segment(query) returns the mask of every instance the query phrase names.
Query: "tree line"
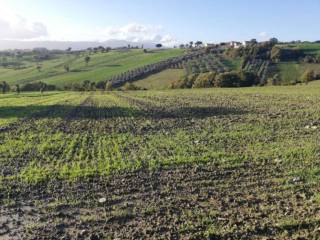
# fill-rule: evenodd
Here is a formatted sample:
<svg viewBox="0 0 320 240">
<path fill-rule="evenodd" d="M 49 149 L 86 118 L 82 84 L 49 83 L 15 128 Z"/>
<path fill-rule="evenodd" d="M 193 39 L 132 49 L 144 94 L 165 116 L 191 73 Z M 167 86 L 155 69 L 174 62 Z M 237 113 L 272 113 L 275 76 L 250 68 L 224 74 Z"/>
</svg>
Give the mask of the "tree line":
<svg viewBox="0 0 320 240">
<path fill-rule="evenodd" d="M 4 94 L 11 91 L 14 92 L 18 93 L 23 92 L 40 91 L 41 92 L 47 91 L 51 91 L 60 90 L 54 85 L 49 84 L 39 81 L 41 82 L 36 82 L 28 83 L 23 85 L 17 84 L 10 86 L 6 81 L 2 81 L 1 83 L 0 81 L 0 90 L 2 94 Z"/>
</svg>

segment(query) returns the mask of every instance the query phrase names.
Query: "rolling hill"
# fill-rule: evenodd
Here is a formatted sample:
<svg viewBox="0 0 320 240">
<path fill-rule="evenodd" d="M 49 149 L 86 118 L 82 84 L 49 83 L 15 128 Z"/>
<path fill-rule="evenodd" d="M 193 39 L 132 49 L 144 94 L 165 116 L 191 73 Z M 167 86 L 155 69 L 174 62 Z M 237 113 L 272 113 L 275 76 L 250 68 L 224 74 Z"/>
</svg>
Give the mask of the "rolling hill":
<svg viewBox="0 0 320 240">
<path fill-rule="evenodd" d="M 77 82 L 81 82 L 87 80 L 96 82 L 106 80 L 115 75 L 149 64 L 156 63 L 163 60 L 182 55 L 184 54 L 184 50 L 178 49 L 152 50 L 145 53 L 140 49 L 131 49 L 133 50 L 121 51 L 116 51 L 114 50 L 107 53 L 96 53 L 90 55 L 90 61 L 87 66 L 84 60 L 86 54 L 67 54 L 65 53 L 55 54 L 53 58 L 46 60 L 40 62 L 41 66 L 41 71 L 36 70 L 37 62 L 33 60 L 32 56 L 26 56 L 21 59 L 22 68 L 18 69 L 0 67 L 0 81 L 7 81 L 10 85 L 15 84 L 24 84 L 37 81 L 41 81 L 61 87 L 65 85 Z M 63 68 L 66 64 L 70 66 L 70 71 L 68 72 Z"/>
</svg>

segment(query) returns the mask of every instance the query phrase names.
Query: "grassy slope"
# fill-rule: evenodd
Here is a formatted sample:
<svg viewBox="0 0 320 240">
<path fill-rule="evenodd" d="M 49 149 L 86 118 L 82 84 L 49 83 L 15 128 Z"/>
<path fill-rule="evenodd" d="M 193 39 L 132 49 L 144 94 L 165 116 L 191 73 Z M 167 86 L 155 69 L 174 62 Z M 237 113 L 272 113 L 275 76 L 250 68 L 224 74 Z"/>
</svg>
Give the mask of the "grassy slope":
<svg viewBox="0 0 320 240">
<path fill-rule="evenodd" d="M 320 54 L 320 43 L 299 43 L 297 44 L 280 45 L 283 47 L 292 48 L 300 49 L 302 50 L 307 54 Z"/>
<path fill-rule="evenodd" d="M 241 60 L 243 59 L 239 58 L 234 59 L 230 58 L 225 58 L 221 61 L 232 70 L 240 70 L 241 64 Z"/>
<path fill-rule="evenodd" d="M 313 70 L 317 73 L 320 73 L 320 64 L 312 64 L 292 62 L 283 62 L 277 64 L 279 70 L 283 85 L 287 85 L 296 80 L 301 80 L 301 78 L 303 74 L 306 70 Z"/>
<path fill-rule="evenodd" d="M 85 80 L 96 81 L 105 80 L 114 75 L 149 64 L 158 62 L 165 59 L 181 55 L 183 54 L 183 50 L 177 49 L 172 49 L 157 51 L 146 54 L 140 49 L 138 50 L 131 50 L 127 52 L 122 52 L 114 51 L 107 53 L 98 53 L 90 56 L 91 60 L 88 67 L 84 64 L 84 56 L 79 57 L 71 55 L 60 55 L 58 58 L 42 62 L 42 71 L 38 72 L 35 67 L 35 63 L 29 62 L 31 61 L 26 62 L 27 68 L 19 70 L 8 69 L 0 68 L 0 81 L 6 81 L 10 84 L 15 84 L 17 83 L 22 84 L 34 81 L 42 81 L 59 86 L 75 82 L 81 82 Z M 63 67 L 67 62 L 70 66 L 71 71 L 68 73 L 65 72 Z"/>
<path fill-rule="evenodd" d="M 148 89 L 161 90 L 170 88 L 172 81 L 179 79 L 186 72 L 182 69 L 168 69 L 156 74 L 154 74 L 144 79 L 135 82 L 134 84 L 140 87 Z"/>
<path fill-rule="evenodd" d="M 308 69 L 313 70 L 317 73 L 320 73 L 320 64 L 312 64 L 293 62 L 282 62 L 277 64 L 278 69 L 280 73 L 281 78 L 284 85 L 290 84 L 292 82 L 296 80 L 301 80 L 301 77 L 304 72 Z M 316 55 L 320 54 L 320 44 L 312 43 L 302 43 L 298 44 L 295 44 L 281 45 L 282 47 L 299 49 L 303 50 L 305 54 L 311 54 Z"/>
</svg>

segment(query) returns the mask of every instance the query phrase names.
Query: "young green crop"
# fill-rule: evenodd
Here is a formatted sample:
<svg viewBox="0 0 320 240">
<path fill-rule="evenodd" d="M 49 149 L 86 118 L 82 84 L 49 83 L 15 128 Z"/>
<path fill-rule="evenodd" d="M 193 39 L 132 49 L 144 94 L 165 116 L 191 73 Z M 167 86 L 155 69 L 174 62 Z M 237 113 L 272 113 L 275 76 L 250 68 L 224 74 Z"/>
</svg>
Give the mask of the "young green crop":
<svg viewBox="0 0 320 240">
<path fill-rule="evenodd" d="M 319 114 L 319 109 L 315 107 L 318 96 L 318 85 L 313 83 L 313 87 L 259 88 L 219 90 L 184 90 L 153 92 L 105 93 L 54 93 L 43 96 L 39 94 L 16 96 L 12 94 L 9 107 L 4 107 L 9 101 L 4 98 L 0 98 L 0 110 L 8 108 L 7 116 L 18 122 L 21 117 L 19 112 L 12 112 L 10 108 L 23 108 L 28 119 L 12 130 L 1 133 L 0 157 L 3 166 L 19 161 L 18 168 L 5 177 L 20 176 L 22 180 L 30 182 L 42 181 L 48 178 L 74 179 L 97 175 L 108 175 L 112 173 L 143 168 L 154 169 L 164 166 L 191 163 L 216 162 L 222 164 L 238 164 L 244 161 L 271 161 L 275 158 L 293 166 L 306 164 L 307 170 L 316 158 L 318 152 L 316 133 L 312 124 Z M 305 129 L 306 125 L 312 125 L 313 128 Z"/>
<path fill-rule="evenodd" d="M 120 236 L 125 239 L 135 235 L 138 229 L 147 240 L 152 235 L 160 239 L 164 231 L 159 226 L 172 226 L 171 233 L 190 239 L 218 238 L 223 239 L 245 239 L 249 236 L 259 239 L 267 235 L 275 239 L 289 239 L 300 236 L 310 239 L 315 236 L 319 221 L 319 152 L 320 84 L 312 81 L 308 86 L 223 89 L 201 89 L 158 91 L 59 93 L 42 94 L 38 93 L 0 96 L 0 121 L 9 119 L 10 123 L 2 123 L 0 133 L 0 192 L 1 214 L 11 221 L 7 226 L 19 226 L 10 217 L 16 206 L 16 212 L 24 211 L 21 231 L 30 234 L 24 239 L 33 239 L 51 230 L 56 237 L 58 223 L 65 235 L 83 225 L 91 233 L 104 232 L 106 238 Z M 41 218 L 47 231 L 43 230 L 42 226 L 27 224 Z"/>
</svg>

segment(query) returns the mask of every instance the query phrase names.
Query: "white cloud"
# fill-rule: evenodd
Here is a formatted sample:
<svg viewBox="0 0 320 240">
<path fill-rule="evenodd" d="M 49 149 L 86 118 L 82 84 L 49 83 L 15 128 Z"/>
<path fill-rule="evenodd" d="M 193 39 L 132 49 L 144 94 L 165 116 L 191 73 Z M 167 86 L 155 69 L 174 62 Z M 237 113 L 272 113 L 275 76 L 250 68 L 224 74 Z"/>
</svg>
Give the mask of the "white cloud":
<svg viewBox="0 0 320 240">
<path fill-rule="evenodd" d="M 173 36 L 169 35 L 171 34 L 166 34 L 166 35 L 162 37 L 161 42 L 165 44 L 171 45 L 175 45 L 178 44 L 177 38 L 176 40 Z"/>
<path fill-rule="evenodd" d="M 42 23 L 32 16 L 27 16 L 7 7 L 1 3 L 0 12 L 0 40 L 40 40 L 63 41 L 95 41 L 118 40 L 124 40 L 134 42 L 143 42 L 162 43 L 163 45 L 170 46 L 177 44 L 176 39 L 167 33 L 162 25 L 151 25 L 132 22 L 122 26 L 111 26 L 101 27 L 86 25 L 88 26 L 81 26 L 65 20 L 63 26 L 61 26 L 61 22 L 46 20 L 42 19 Z"/>
<path fill-rule="evenodd" d="M 173 45 L 176 41 L 171 35 L 165 34 L 163 26 L 159 25 L 146 25 L 135 23 L 130 23 L 126 25 L 119 27 L 107 27 L 102 31 L 103 35 L 99 37 L 105 39 L 113 39 L 130 41 L 137 42 L 149 41 L 154 42 L 160 42 L 166 45 Z"/>
<path fill-rule="evenodd" d="M 1 5 L 0 14 L 0 39 L 7 39 L 22 40 L 33 39 L 49 35 L 46 27 L 43 23 L 39 22 L 33 22 L 18 14 L 13 12 L 9 9 Z"/>
<path fill-rule="evenodd" d="M 260 39 L 263 40 L 268 40 L 270 38 L 268 33 L 266 32 L 260 32 L 259 35 Z"/>
</svg>

